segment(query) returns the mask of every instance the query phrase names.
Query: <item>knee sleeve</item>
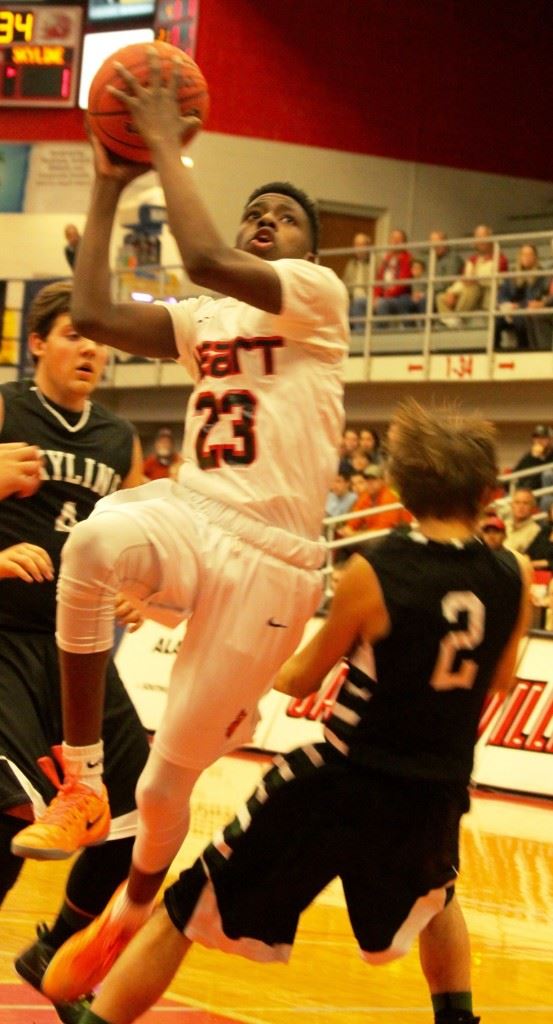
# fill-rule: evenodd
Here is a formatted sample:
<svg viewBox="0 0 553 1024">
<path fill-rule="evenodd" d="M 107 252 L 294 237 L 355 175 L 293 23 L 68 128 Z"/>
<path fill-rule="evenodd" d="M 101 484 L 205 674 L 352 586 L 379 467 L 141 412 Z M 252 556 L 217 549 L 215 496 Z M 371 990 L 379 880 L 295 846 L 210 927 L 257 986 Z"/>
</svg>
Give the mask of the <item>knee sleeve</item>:
<svg viewBox="0 0 553 1024">
<path fill-rule="evenodd" d="M 10 848 L 12 838 L 29 823 L 10 815 L 0 814 L 0 906 L 5 897 L 15 883 L 23 866 L 23 859 L 12 854 Z"/>
<path fill-rule="evenodd" d="M 137 785 L 136 798 L 139 815 L 137 836 L 133 853 L 133 861 L 140 870 L 147 873 L 155 873 L 168 867 L 178 852 L 188 832 L 190 813 L 190 797 L 199 773 L 195 770 L 183 768 L 171 764 L 152 751 L 148 763 Z"/>
<path fill-rule="evenodd" d="M 61 568 L 57 590 L 57 642 L 61 649 L 73 653 L 93 653 L 110 649 L 114 641 L 114 600 L 118 591 L 127 589 L 142 598 L 160 589 L 160 569 L 157 554 L 141 528 L 128 516 L 113 511 L 81 522 L 75 526 L 63 549 Z"/>
<path fill-rule="evenodd" d="M 103 909 L 116 888 L 129 874 L 134 837 L 130 837 L 106 842 L 99 846 L 85 848 L 73 865 L 66 886 L 66 900 L 75 909 L 93 917 L 97 916 Z"/>
</svg>

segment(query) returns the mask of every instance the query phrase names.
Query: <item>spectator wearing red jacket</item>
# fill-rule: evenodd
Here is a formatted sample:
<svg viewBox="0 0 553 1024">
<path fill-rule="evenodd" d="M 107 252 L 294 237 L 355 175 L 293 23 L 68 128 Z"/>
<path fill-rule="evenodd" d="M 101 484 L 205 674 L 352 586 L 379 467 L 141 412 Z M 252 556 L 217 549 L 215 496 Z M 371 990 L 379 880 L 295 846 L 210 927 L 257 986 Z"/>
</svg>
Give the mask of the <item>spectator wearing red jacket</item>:
<svg viewBox="0 0 553 1024">
<path fill-rule="evenodd" d="M 155 439 L 153 452 L 144 459 L 143 472 L 145 479 L 150 480 L 171 477 L 175 477 L 178 468 L 182 462 L 182 458 L 175 447 L 172 430 L 167 427 L 162 427 L 157 432 Z"/>
<path fill-rule="evenodd" d="M 391 231 L 389 238 L 390 249 L 385 253 L 377 270 L 376 279 L 382 283 L 376 286 L 374 290 L 375 303 L 374 311 L 377 316 L 394 316 L 406 313 L 412 309 L 411 290 L 409 280 L 412 276 L 411 270 L 412 256 L 405 248 L 397 248 L 407 243 L 407 236 L 404 230 L 396 228 Z M 379 328 L 391 326 L 386 320 L 378 324 Z"/>
</svg>

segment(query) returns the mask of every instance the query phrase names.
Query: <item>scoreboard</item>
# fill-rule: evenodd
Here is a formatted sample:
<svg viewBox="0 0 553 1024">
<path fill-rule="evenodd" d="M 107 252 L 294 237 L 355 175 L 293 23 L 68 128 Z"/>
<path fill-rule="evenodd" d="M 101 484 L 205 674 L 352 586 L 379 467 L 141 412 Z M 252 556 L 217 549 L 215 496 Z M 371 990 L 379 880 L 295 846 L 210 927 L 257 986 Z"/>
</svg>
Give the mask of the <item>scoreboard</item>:
<svg viewBox="0 0 553 1024">
<path fill-rule="evenodd" d="M 0 107 L 70 108 L 75 106 L 80 68 L 83 16 L 82 7 L 69 5 L 52 6 L 14 3 L 0 6 Z"/>
</svg>

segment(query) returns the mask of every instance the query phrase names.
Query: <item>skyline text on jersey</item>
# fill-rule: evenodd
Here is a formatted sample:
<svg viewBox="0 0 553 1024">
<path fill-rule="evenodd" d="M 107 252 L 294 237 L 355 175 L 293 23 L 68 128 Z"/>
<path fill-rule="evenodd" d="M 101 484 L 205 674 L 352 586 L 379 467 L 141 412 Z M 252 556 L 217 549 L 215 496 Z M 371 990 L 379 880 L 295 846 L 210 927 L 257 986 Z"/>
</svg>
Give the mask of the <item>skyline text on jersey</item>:
<svg viewBox="0 0 553 1024">
<path fill-rule="evenodd" d="M 81 456 L 71 452 L 49 449 L 40 449 L 42 459 L 41 480 L 61 481 L 82 486 L 103 497 L 117 490 L 121 483 L 121 476 L 111 467 L 88 456 Z M 77 472 L 77 462 L 82 465 L 82 472 Z"/>
</svg>

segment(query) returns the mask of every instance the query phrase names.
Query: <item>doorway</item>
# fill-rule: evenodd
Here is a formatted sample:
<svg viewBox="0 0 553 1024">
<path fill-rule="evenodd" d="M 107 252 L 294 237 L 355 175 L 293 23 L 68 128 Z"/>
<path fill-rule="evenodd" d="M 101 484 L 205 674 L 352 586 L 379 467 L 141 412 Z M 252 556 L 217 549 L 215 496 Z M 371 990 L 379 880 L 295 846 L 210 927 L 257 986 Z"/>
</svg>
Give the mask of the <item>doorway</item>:
<svg viewBox="0 0 553 1024">
<path fill-rule="evenodd" d="M 365 233 L 370 239 L 372 244 L 375 244 L 378 221 L 378 214 L 369 212 L 350 212 L 337 210 L 320 204 L 319 209 L 321 228 L 320 249 L 351 248 L 354 235 L 358 233 Z M 349 256 L 337 254 L 322 257 L 321 263 L 332 268 L 338 276 L 342 277 Z"/>
</svg>

